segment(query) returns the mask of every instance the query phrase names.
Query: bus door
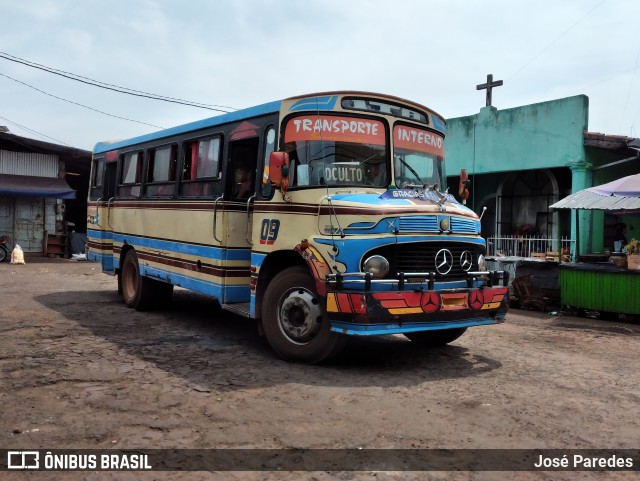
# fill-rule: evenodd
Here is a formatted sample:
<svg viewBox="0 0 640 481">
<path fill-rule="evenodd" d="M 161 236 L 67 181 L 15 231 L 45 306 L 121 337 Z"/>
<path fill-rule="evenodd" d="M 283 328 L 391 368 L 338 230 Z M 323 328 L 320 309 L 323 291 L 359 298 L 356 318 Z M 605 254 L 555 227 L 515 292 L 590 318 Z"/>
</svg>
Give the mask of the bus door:
<svg viewBox="0 0 640 481">
<path fill-rule="evenodd" d="M 115 272 L 115 264 L 113 252 L 113 240 L 111 232 L 113 230 L 112 223 L 112 214 L 111 210 L 116 191 L 117 175 L 117 159 L 107 160 L 105 167 L 104 184 L 104 196 L 100 204 L 106 207 L 102 209 L 103 214 L 101 218 L 102 229 L 109 232 L 109 235 L 105 238 L 109 240 L 107 243 L 105 239 L 105 246 L 110 252 L 103 254 L 102 266 L 103 270 L 109 272 Z"/>
<path fill-rule="evenodd" d="M 252 237 L 252 221 L 254 204 L 256 196 L 256 173 L 258 161 L 259 143 L 259 136 L 237 140 L 232 140 L 229 144 L 229 162 L 226 176 L 225 193 L 225 205 L 221 217 L 222 223 L 226 228 L 224 233 L 226 237 L 223 241 L 224 283 L 223 304 L 233 304 L 240 303 L 235 308 L 242 314 L 248 315 L 250 298 L 250 276 Z"/>
</svg>

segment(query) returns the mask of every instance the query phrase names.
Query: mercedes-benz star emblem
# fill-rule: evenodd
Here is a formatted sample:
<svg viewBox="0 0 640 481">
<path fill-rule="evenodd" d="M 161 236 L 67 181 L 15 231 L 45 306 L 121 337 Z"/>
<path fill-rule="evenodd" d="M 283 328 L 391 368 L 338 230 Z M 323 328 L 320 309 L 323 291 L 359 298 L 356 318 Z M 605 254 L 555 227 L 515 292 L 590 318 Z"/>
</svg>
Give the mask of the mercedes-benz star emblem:
<svg viewBox="0 0 640 481">
<path fill-rule="evenodd" d="M 460 259 L 460 264 L 463 270 L 467 272 L 471 269 L 472 265 L 472 254 L 468 251 L 466 250 L 461 254 Z"/>
<path fill-rule="evenodd" d="M 435 259 L 435 268 L 439 274 L 444 275 L 450 272 L 453 266 L 453 256 L 451 252 L 447 249 L 442 249 L 437 252 Z"/>
</svg>

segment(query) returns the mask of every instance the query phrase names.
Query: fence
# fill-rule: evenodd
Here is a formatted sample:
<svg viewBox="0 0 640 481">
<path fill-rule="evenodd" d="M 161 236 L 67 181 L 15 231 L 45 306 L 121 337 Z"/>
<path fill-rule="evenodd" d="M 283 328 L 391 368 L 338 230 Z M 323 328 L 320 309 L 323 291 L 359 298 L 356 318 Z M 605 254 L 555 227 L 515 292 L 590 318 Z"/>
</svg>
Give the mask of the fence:
<svg viewBox="0 0 640 481">
<path fill-rule="evenodd" d="M 565 237 L 558 239 L 554 239 L 541 237 L 515 236 L 492 236 L 487 238 L 487 255 L 492 256 L 509 256 L 557 259 L 559 251 L 563 253 L 563 260 L 568 261 L 575 255 L 575 240 Z"/>
</svg>

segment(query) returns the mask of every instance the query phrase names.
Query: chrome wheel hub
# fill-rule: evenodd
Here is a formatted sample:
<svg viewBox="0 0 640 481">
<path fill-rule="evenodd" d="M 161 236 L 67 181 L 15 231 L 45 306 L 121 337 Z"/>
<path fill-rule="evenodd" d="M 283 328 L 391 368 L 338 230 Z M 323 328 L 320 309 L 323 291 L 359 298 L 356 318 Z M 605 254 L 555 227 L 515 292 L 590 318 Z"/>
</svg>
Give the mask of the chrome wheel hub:
<svg viewBox="0 0 640 481">
<path fill-rule="evenodd" d="M 294 343 L 305 344 L 312 341 L 317 336 L 320 331 L 322 322 L 322 310 L 316 297 L 308 290 L 304 288 L 295 288 L 289 290 L 283 295 L 278 312 L 278 323 L 282 333 Z"/>
</svg>

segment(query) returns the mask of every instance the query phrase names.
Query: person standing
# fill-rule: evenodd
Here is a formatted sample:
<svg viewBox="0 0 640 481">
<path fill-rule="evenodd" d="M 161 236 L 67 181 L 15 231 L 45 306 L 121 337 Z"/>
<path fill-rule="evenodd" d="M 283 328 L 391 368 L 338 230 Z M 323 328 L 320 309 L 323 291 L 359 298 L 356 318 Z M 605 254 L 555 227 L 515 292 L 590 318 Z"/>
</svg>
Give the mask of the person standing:
<svg viewBox="0 0 640 481">
<path fill-rule="evenodd" d="M 614 251 L 620 252 L 627 245 L 628 241 L 626 237 L 626 227 L 627 227 L 625 223 L 619 223 L 615 225 L 616 232 L 613 239 L 614 243 Z M 620 242 L 620 246 L 618 250 L 617 248 L 616 250 L 617 242 Z"/>
</svg>

